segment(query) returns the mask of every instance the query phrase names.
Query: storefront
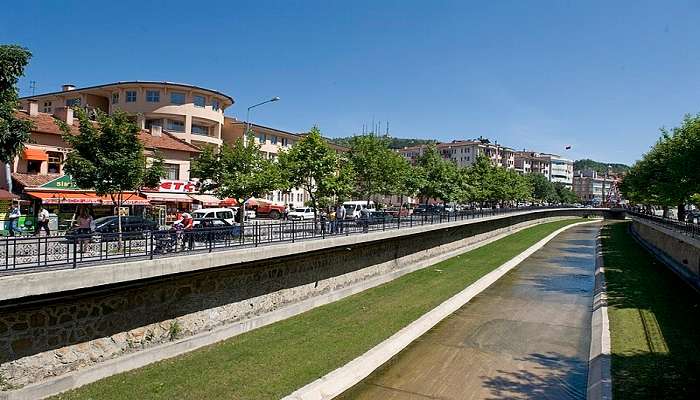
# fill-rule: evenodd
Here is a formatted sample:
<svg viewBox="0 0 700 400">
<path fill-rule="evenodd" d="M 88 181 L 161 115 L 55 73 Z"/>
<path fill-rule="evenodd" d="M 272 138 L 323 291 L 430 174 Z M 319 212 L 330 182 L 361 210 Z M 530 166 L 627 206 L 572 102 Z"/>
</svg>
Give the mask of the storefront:
<svg viewBox="0 0 700 400">
<path fill-rule="evenodd" d="M 169 225 L 176 221 L 183 212 L 190 212 L 196 209 L 212 207 L 218 207 L 222 200 L 208 194 L 199 194 L 197 182 L 192 180 L 179 180 L 163 179 L 160 184 L 157 190 L 144 190 L 143 194 L 149 201 L 151 205 L 148 212 L 157 221 L 162 225 Z"/>
</svg>

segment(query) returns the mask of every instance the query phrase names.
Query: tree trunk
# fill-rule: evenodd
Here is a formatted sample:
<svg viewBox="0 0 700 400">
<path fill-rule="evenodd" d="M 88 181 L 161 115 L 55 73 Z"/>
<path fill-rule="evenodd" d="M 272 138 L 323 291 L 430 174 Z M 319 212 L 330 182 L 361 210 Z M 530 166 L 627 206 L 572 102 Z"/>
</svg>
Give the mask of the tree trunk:
<svg viewBox="0 0 700 400">
<path fill-rule="evenodd" d="M 123 199 L 122 192 L 119 192 L 117 196 L 117 202 L 114 203 L 118 206 L 117 207 L 118 225 L 118 249 L 120 249 L 121 251 L 122 245 L 122 224 L 121 207 Z M 113 201 L 114 202 L 114 198 Z"/>
<path fill-rule="evenodd" d="M 9 163 L 5 163 L 5 172 L 6 184 L 8 192 L 12 193 L 12 185 L 11 168 Z"/>
</svg>

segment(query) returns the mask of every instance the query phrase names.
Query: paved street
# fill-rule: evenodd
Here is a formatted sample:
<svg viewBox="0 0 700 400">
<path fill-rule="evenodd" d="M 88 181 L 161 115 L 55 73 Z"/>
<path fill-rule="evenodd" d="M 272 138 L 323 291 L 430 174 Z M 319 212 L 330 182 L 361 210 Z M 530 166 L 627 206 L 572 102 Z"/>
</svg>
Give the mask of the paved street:
<svg viewBox="0 0 700 400">
<path fill-rule="evenodd" d="M 554 239 L 508 274 L 406 349 L 381 369 L 341 397 L 345 399 L 534 399 L 582 399 L 586 398 L 587 364 L 589 352 L 591 309 L 595 262 L 595 238 L 599 228 L 598 224 L 573 227 Z"/>
</svg>

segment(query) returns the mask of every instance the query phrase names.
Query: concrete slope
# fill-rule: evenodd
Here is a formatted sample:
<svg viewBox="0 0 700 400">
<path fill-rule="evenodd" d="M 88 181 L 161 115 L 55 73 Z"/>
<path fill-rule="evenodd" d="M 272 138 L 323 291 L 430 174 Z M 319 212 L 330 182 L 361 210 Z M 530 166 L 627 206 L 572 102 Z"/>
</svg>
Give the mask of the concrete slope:
<svg viewBox="0 0 700 400">
<path fill-rule="evenodd" d="M 584 399 L 586 395 L 590 337 L 591 308 L 594 284 L 596 235 L 599 228 L 598 224 L 576 226 L 561 234 L 524 261 L 515 269 L 480 294 L 411 345 L 379 370 L 340 397 L 344 399 L 531 399 Z"/>
</svg>

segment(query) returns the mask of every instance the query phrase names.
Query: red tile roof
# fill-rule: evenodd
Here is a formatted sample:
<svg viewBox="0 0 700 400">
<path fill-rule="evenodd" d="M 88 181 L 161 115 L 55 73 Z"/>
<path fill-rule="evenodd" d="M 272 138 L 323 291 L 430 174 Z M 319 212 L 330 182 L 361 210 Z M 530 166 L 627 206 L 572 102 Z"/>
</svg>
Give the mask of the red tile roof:
<svg viewBox="0 0 700 400">
<path fill-rule="evenodd" d="M 201 151 L 198 147 L 184 141 L 167 132 L 163 131 L 161 136 L 152 136 L 147 130 L 140 130 L 139 138 L 147 149 L 163 149 L 196 153 Z M 28 111 L 18 110 L 15 115 L 20 119 L 30 120 L 34 122 L 33 132 L 60 135 L 63 133 L 56 122 L 56 119 L 51 114 L 43 113 L 38 113 L 35 117 L 29 116 Z M 79 123 L 76 117 L 70 131 L 76 134 L 79 132 Z"/>
<path fill-rule="evenodd" d="M 43 175 L 12 172 L 12 178 L 23 187 L 37 187 L 47 183 L 62 176 L 61 174 L 49 174 Z"/>
</svg>

